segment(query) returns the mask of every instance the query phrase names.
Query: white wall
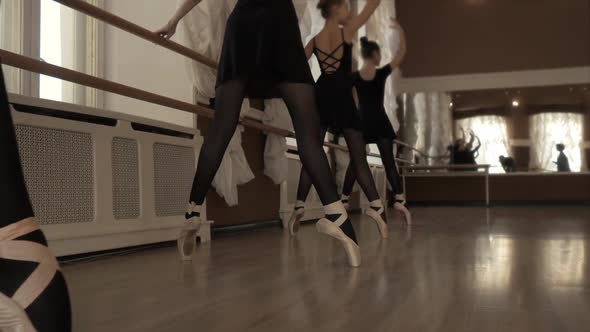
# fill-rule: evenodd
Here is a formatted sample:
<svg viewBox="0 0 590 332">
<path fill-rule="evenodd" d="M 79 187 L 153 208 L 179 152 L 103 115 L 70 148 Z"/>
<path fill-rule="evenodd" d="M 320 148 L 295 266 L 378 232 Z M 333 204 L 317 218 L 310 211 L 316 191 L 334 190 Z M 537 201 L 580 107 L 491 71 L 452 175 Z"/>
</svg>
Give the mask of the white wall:
<svg viewBox="0 0 590 332">
<path fill-rule="evenodd" d="M 144 90 L 187 102 L 193 102 L 193 91 L 186 70 L 184 57 L 153 44 L 121 30 L 107 26 L 104 40 L 105 78 L 120 83 Z M 114 0 L 105 0 L 105 9 L 110 12 L 134 23 L 154 31 L 169 20 L 176 8 L 176 1 Z M 194 127 L 194 118 L 191 114 L 132 99 L 111 94 L 106 94 L 104 106 L 108 110 L 122 112 L 188 127 Z M 182 40 L 177 35 L 176 40 Z"/>
</svg>

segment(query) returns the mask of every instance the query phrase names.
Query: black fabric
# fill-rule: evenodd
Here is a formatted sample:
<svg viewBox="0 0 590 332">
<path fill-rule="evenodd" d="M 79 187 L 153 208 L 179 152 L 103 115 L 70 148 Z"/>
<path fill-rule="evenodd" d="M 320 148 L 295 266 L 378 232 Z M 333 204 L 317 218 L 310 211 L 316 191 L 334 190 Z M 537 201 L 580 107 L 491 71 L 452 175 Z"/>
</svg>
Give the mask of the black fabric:
<svg viewBox="0 0 590 332">
<path fill-rule="evenodd" d="M 365 147 L 366 146 L 363 137 L 362 132 L 352 129 L 345 129 L 343 133 L 348 147 L 351 161 L 350 167 L 351 171 L 355 173 L 355 179 L 359 179 L 359 183 L 369 201 L 373 201 L 380 198 L 369 166 L 367 161 L 367 157 Z M 311 182 L 307 173 L 302 169 L 298 188 L 297 197 L 298 200 L 305 201 L 311 189 Z"/>
<path fill-rule="evenodd" d="M 376 142 L 379 149 L 383 165 L 386 172 L 386 176 L 394 194 L 402 194 L 403 190 L 402 179 L 399 173 L 393 152 L 393 140 L 386 138 L 381 138 Z M 352 191 L 356 178 L 354 167 L 351 162 L 348 167 L 345 177 L 343 187 L 343 195 L 350 195 Z"/>
<path fill-rule="evenodd" d="M 328 51 L 319 49 L 314 43 L 314 53 L 320 64 L 322 71 L 321 75 L 316 83 L 317 103 L 320 114 L 321 126 L 327 128 L 333 133 L 337 134 L 341 133 L 343 129 L 350 128 L 361 130 L 361 118 L 353 97 L 352 53 L 352 49 L 353 45 L 346 43 L 342 34 L 342 42 L 336 49 Z M 340 58 L 336 56 L 338 49 L 342 49 Z"/>
<path fill-rule="evenodd" d="M 8 98 L 3 75 L 0 70 L 0 173 L 0 211 L 2 218 L 0 218 L 0 228 L 13 223 L 27 218 L 33 216 L 33 212 L 28 195 L 23 176 L 21 165 L 13 123 L 9 107 Z"/>
<path fill-rule="evenodd" d="M 198 218 L 200 217 L 200 213 L 198 212 L 194 212 L 194 211 L 189 214 L 190 213 L 185 213 L 185 219 L 188 219 L 186 220 L 193 218 Z"/>
<path fill-rule="evenodd" d="M 238 124 L 242 104 L 246 94 L 246 84 L 242 81 L 235 80 L 229 81 L 217 88 L 215 102 L 215 113 L 204 137 L 204 141 L 200 151 L 197 167 L 190 196 L 190 201 L 202 206 L 208 191 L 222 160 L 224 154 Z"/>
<path fill-rule="evenodd" d="M 322 146 L 323 139 L 320 139 L 322 132 L 319 122 L 318 114 L 314 100 L 314 87 L 306 84 L 283 84 L 280 88 L 281 93 L 291 115 L 296 135 L 299 154 L 304 169 L 313 183 L 323 204 L 326 205 L 339 201 L 336 184 L 334 179 L 325 153 Z"/>
<path fill-rule="evenodd" d="M 351 239 L 356 243 L 358 244 L 358 243 L 354 229 L 349 217 L 342 225 L 340 225 L 340 229 Z M 341 216 L 341 214 L 329 214 L 324 217 L 329 220 L 333 222 L 336 222 Z"/>
<path fill-rule="evenodd" d="M 227 21 L 223 47 L 221 55 L 216 87 L 219 87 L 228 81 L 241 80 L 246 82 L 246 95 L 252 98 L 267 98 L 279 96 L 278 84 L 285 82 L 314 84 L 313 79 L 303 47 L 295 9 L 291 0 L 239 0 Z"/>
<path fill-rule="evenodd" d="M 511 173 L 516 172 L 516 163 L 513 157 L 506 157 L 502 162 L 501 160 L 501 164 L 503 168 L 506 173 Z"/>
<path fill-rule="evenodd" d="M 10 111 L 4 79 L 0 68 L 0 185 L 0 228 L 33 216 L 32 209 L 25 184 L 21 166 L 13 123 Z M 71 312 L 67 287 L 61 272 L 57 272 L 53 279 L 43 293 L 25 310 L 38 331 L 43 332 L 71 332 Z M 3 259 L 0 252 L 0 292 L 11 298 L 19 287 L 32 273 L 38 264 L 33 262 L 25 262 Z M 18 240 L 35 242 L 47 246 L 47 242 L 42 232 L 38 230 L 18 238 Z"/>
<path fill-rule="evenodd" d="M 361 77 L 360 72 L 355 72 L 353 76 L 354 84 L 357 91 L 359 102 L 359 109 L 362 122 L 362 127 L 367 143 L 377 143 L 378 139 L 385 138 L 393 141 L 397 136 L 386 113 L 384 105 L 385 90 L 387 78 L 391 75 L 392 71 L 391 65 L 387 65 L 376 70 L 375 77 L 371 80 L 365 80 Z"/>
</svg>

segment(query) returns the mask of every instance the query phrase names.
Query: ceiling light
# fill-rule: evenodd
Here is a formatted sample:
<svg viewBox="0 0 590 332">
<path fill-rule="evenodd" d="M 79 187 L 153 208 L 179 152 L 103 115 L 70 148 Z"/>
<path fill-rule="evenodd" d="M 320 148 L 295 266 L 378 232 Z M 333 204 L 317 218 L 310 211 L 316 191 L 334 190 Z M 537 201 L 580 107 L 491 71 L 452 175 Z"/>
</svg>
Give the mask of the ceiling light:
<svg viewBox="0 0 590 332">
<path fill-rule="evenodd" d="M 518 100 L 513 100 L 512 102 L 512 106 L 515 107 L 519 107 L 520 104 Z"/>
</svg>

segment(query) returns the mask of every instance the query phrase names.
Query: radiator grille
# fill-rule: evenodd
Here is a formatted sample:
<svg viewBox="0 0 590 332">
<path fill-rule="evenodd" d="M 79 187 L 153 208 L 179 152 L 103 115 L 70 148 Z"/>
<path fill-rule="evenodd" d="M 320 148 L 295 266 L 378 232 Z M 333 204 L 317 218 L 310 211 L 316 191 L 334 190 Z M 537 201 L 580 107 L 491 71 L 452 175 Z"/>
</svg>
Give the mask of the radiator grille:
<svg viewBox="0 0 590 332">
<path fill-rule="evenodd" d="M 117 220 L 126 219 L 137 219 L 140 215 L 140 196 L 139 173 L 139 166 L 138 145 L 136 140 L 125 138 L 114 138 L 112 145 L 112 161 L 113 183 L 113 210 L 114 216 Z"/>
<path fill-rule="evenodd" d="M 82 223 L 93 222 L 95 217 L 94 170 L 94 153 L 93 140 L 90 134 L 65 130 L 45 128 L 22 125 L 16 125 L 16 131 L 26 182 L 31 200 L 39 223 L 46 225 Z"/>
<path fill-rule="evenodd" d="M 184 214 L 189 197 L 195 169 L 195 156 L 193 148 L 168 144 L 156 143 L 153 148 L 154 156 L 155 186 L 155 207 L 157 216 L 175 216 Z"/>
</svg>

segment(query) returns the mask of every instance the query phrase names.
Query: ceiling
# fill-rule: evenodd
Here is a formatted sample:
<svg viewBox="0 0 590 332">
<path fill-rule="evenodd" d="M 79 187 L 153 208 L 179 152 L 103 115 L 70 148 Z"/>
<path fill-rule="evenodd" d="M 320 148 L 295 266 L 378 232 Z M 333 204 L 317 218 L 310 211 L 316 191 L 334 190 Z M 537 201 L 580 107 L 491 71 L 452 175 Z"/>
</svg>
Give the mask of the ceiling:
<svg viewBox="0 0 590 332">
<path fill-rule="evenodd" d="M 454 111 L 466 111 L 479 109 L 494 108 L 511 107 L 513 101 L 517 101 L 521 107 L 528 105 L 582 105 L 585 109 L 590 110 L 590 84 L 585 85 L 574 85 L 552 86 L 520 88 L 481 90 L 455 92 L 451 93 Z"/>
</svg>

